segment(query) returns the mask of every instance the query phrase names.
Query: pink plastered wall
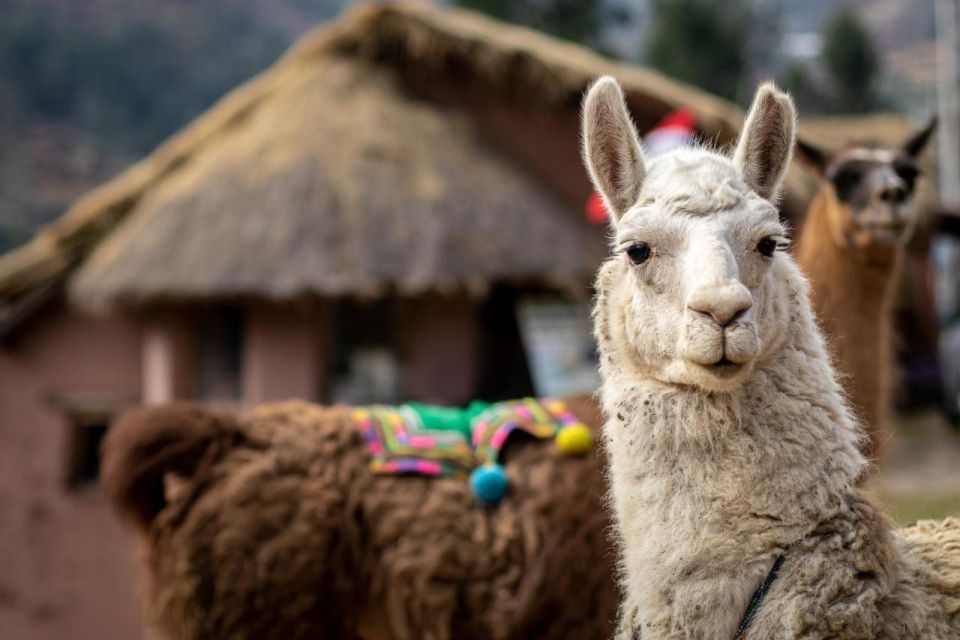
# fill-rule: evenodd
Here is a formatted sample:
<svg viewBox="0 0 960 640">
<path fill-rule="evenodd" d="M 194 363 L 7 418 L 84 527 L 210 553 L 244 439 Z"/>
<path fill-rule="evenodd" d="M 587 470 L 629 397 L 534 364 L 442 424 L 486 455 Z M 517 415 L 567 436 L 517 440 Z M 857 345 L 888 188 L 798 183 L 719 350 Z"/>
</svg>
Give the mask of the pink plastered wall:
<svg viewBox="0 0 960 640">
<path fill-rule="evenodd" d="M 140 390 L 140 335 L 134 323 L 122 319 L 90 318 L 55 304 L 36 316 L 0 347 L 0 637 L 21 640 L 145 638 L 136 598 L 132 536 L 114 517 L 96 486 L 72 489 L 66 486 L 72 423 L 64 406 L 70 398 L 89 398 L 121 404 L 138 401 Z"/>
<path fill-rule="evenodd" d="M 465 296 L 428 296 L 401 302 L 399 313 L 399 351 L 401 394 L 406 399 L 440 404 L 459 405 L 470 401 L 473 397 L 477 381 L 479 361 L 478 355 L 479 341 L 478 310 L 475 302 Z"/>
<path fill-rule="evenodd" d="M 328 317 L 321 305 L 310 305 L 304 308 L 253 303 L 248 309 L 243 354 L 242 394 L 244 404 L 250 406 L 265 402 L 289 399 L 318 400 L 322 399 L 326 378 L 326 340 L 328 329 Z"/>
<path fill-rule="evenodd" d="M 190 309 L 181 307 L 161 309 L 141 314 L 141 376 L 142 386 L 141 401 L 145 404 L 161 404 L 182 400 L 194 400 L 197 388 L 197 348 L 196 321 Z"/>
</svg>

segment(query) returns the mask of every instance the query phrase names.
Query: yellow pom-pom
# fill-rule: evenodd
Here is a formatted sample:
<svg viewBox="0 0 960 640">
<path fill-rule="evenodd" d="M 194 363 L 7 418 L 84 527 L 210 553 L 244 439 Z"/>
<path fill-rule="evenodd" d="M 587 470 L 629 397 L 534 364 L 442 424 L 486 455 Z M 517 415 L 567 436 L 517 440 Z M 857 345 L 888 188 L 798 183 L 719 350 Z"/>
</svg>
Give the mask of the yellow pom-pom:
<svg viewBox="0 0 960 640">
<path fill-rule="evenodd" d="M 582 424 L 571 424 L 563 427 L 557 434 L 555 438 L 556 443 L 561 452 L 567 455 L 581 455 L 590 451 L 593 446 L 593 438 L 592 433 L 589 428 Z"/>
</svg>

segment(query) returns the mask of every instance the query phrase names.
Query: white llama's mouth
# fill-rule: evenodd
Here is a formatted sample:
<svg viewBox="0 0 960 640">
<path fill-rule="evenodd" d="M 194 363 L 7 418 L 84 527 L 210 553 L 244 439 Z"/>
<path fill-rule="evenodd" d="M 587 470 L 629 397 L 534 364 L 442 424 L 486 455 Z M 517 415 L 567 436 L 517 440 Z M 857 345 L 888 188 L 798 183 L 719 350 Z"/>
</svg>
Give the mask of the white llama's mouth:
<svg viewBox="0 0 960 640">
<path fill-rule="evenodd" d="M 725 392 L 733 390 L 745 382 L 753 368 L 753 360 L 736 363 L 725 356 L 718 360 L 711 363 L 698 362 L 692 359 L 682 360 L 682 369 L 677 371 L 673 381 L 683 384 L 696 386 L 709 391 Z"/>
<path fill-rule="evenodd" d="M 726 379 L 735 377 L 746 368 L 746 363 L 739 363 L 731 361 L 725 356 L 713 364 L 698 364 L 698 366 L 712 375 L 717 377 Z"/>
</svg>

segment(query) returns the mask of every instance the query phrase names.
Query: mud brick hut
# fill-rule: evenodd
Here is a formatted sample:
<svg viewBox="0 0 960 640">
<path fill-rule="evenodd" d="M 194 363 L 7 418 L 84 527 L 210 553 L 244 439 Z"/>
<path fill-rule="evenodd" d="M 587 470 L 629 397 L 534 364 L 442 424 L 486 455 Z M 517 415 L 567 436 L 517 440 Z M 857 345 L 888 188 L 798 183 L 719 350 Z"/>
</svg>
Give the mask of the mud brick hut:
<svg viewBox="0 0 960 640">
<path fill-rule="evenodd" d="M 681 105 L 694 111 L 701 136 L 724 144 L 734 138 L 740 115 L 732 105 L 647 70 L 613 63 L 576 46 L 462 11 L 397 5 L 363 7 L 309 35 L 264 74 L 243 85 L 137 165 L 88 195 L 24 246 L 0 258 L 0 638 L 144 638 L 135 596 L 131 543 L 104 506 L 96 487 L 99 442 L 115 413 L 130 405 L 184 399 L 244 405 L 290 397 L 326 402 L 407 399 L 452 403 L 530 393 L 531 381 L 517 326 L 515 301 L 531 294 L 584 301 L 606 241 L 604 227 L 588 224 L 583 210 L 591 190 L 579 160 L 578 109 L 584 87 L 600 73 L 617 74 L 642 131 Z"/>
</svg>

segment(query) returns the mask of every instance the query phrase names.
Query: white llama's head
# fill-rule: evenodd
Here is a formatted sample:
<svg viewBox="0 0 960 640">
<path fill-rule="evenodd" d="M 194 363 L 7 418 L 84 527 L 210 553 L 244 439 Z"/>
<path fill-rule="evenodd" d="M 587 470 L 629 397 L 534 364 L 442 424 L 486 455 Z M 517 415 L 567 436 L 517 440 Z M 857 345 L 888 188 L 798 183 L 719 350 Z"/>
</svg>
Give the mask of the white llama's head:
<svg viewBox="0 0 960 640">
<path fill-rule="evenodd" d="M 730 391 L 746 381 L 757 362 L 773 356 L 789 330 L 791 311 L 796 306 L 795 289 L 785 284 L 796 271 L 791 259 L 781 251 L 786 245 L 786 231 L 779 221 L 775 201 L 792 153 L 796 115 L 791 99 L 771 84 L 760 85 L 732 158 L 701 148 L 684 148 L 646 162 L 621 90 L 616 81 L 606 76 L 591 86 L 583 107 L 584 161 L 609 211 L 614 231 L 613 255 L 598 277 L 598 317 L 615 326 L 597 327 L 602 350 L 616 350 L 618 364 L 632 366 L 637 375 L 670 384 L 693 385 L 710 391 Z"/>
</svg>

